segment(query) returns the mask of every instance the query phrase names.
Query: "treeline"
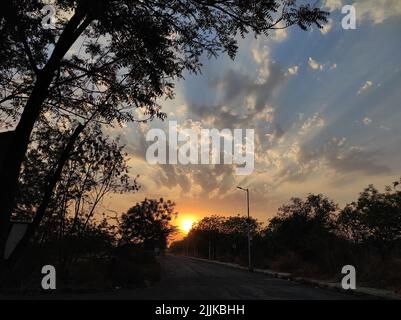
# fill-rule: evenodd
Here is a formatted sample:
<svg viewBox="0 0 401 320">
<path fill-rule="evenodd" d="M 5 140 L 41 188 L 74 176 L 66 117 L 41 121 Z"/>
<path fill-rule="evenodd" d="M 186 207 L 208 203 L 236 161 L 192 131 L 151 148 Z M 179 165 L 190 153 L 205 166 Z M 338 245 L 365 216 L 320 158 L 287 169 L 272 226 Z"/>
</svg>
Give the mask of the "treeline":
<svg viewBox="0 0 401 320">
<path fill-rule="evenodd" d="M 176 254 L 186 254 L 205 258 L 234 262 L 244 265 L 248 264 L 248 229 L 252 239 L 252 259 L 255 267 L 267 268 L 307 276 L 332 279 L 341 276 L 341 267 L 348 264 L 356 266 L 359 282 L 381 287 L 401 288 L 401 199 L 400 182 L 395 182 L 380 193 L 372 184 L 361 193 L 357 201 L 349 204 L 342 209 L 332 200 L 322 195 L 311 194 L 304 199 L 294 198 L 279 208 L 276 216 L 269 220 L 265 226 L 253 218 L 249 220 L 245 217 L 223 217 L 215 215 L 201 219 L 183 240 L 172 243 L 170 250 Z"/>
<path fill-rule="evenodd" d="M 146 283 L 160 281 L 160 267 L 155 257 L 155 251 L 161 252 L 166 248 L 169 236 L 173 234 L 177 229 L 171 225 L 171 220 L 176 215 L 174 203 L 169 200 L 159 199 L 145 199 L 134 206 L 120 216 L 111 217 L 95 215 L 91 206 L 89 211 L 83 209 L 78 215 L 74 215 L 70 208 L 64 215 L 54 214 L 42 221 L 32 238 L 23 248 L 17 247 L 21 252 L 11 255 L 7 277 L 2 277 L 2 288 L 7 294 L 10 290 L 35 291 L 40 290 L 41 278 L 41 268 L 45 265 L 54 265 L 57 272 L 57 290 L 90 291 L 101 291 L 124 287 L 124 288 L 142 286 Z M 25 215 L 18 215 L 19 219 L 30 219 Z"/>
</svg>

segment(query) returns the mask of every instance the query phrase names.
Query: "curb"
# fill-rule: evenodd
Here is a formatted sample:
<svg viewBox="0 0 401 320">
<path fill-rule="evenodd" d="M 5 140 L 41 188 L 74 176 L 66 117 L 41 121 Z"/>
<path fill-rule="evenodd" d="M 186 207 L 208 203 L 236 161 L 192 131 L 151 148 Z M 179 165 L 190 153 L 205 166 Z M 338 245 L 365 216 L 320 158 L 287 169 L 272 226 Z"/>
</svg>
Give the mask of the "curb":
<svg viewBox="0 0 401 320">
<path fill-rule="evenodd" d="M 369 296 L 385 300 L 401 300 L 401 296 L 391 291 L 380 289 L 365 287 L 360 287 L 355 290 L 344 290 L 339 283 L 336 283 L 325 281 L 316 280 L 308 278 L 300 277 L 295 277 L 290 273 L 271 271 L 273 270 L 255 268 L 253 271 L 256 273 L 264 274 L 271 277 L 284 280 L 288 280 L 299 283 L 304 284 L 311 285 L 319 288 L 342 292 L 354 295 L 363 296 Z M 196 257 L 186 256 L 188 258 L 208 263 L 216 264 L 237 269 L 247 271 L 248 268 L 237 264 L 199 258 Z"/>
</svg>

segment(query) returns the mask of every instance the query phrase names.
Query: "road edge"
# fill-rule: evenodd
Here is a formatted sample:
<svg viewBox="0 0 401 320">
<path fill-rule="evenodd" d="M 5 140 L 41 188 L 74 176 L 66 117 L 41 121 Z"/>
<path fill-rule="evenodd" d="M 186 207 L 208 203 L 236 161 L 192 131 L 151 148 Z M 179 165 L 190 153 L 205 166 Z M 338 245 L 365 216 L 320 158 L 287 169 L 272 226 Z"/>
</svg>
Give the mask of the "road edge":
<svg viewBox="0 0 401 320">
<path fill-rule="evenodd" d="M 318 280 L 302 277 L 298 277 L 294 276 L 290 273 L 278 272 L 266 269 L 255 268 L 253 272 L 267 275 L 273 278 L 275 278 L 297 282 L 298 283 L 310 285 L 321 288 L 340 292 L 354 295 L 363 296 L 369 296 L 387 300 L 401 300 L 401 296 L 393 292 L 388 290 L 378 289 L 366 287 L 360 287 L 354 290 L 344 290 L 339 283 L 336 283 Z M 188 256 L 184 256 L 191 259 L 200 261 L 208 263 L 216 264 L 237 269 L 247 271 L 248 269 L 247 267 L 232 263 L 225 262 L 214 260 L 210 260 L 196 257 Z"/>
</svg>

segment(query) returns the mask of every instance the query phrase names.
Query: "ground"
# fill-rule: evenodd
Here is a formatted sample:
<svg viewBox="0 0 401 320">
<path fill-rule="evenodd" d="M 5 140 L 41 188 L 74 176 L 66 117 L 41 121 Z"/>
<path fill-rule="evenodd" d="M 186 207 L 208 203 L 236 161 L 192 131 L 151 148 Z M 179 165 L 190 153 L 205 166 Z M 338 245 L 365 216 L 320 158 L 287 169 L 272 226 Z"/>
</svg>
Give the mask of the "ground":
<svg viewBox="0 0 401 320">
<path fill-rule="evenodd" d="M 248 299 L 259 300 L 282 299 L 289 300 L 304 299 L 311 300 L 322 299 L 326 300 L 351 299 L 357 299 L 354 295 L 322 289 L 285 280 L 273 278 L 263 274 L 253 273 L 207 262 L 196 260 L 187 257 L 171 255 L 159 258 L 162 268 L 162 278 L 160 282 L 147 288 L 130 290 L 124 289 L 109 293 L 87 294 L 48 294 L 39 298 L 84 299 L 139 299 L 163 300 L 188 299 L 194 300 L 203 299 L 220 299 L 225 300 Z"/>
<path fill-rule="evenodd" d="M 162 267 L 162 279 L 160 283 L 150 288 L 139 290 L 133 294 L 133 298 L 142 299 L 259 299 L 351 299 L 355 298 L 354 296 L 337 292 L 312 287 L 298 284 L 290 281 L 272 278 L 262 274 L 252 273 L 245 271 L 179 256 L 167 256 L 160 259 Z"/>
</svg>

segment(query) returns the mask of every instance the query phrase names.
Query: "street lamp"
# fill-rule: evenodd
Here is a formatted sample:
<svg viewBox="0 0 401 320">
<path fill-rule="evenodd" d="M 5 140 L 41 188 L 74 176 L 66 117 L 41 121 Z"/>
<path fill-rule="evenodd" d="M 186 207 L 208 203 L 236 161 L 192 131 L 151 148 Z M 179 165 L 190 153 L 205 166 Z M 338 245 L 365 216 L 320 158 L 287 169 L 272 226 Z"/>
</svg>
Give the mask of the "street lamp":
<svg viewBox="0 0 401 320">
<path fill-rule="evenodd" d="M 250 218 L 249 199 L 249 190 L 248 188 L 246 189 L 238 186 L 237 188 L 243 191 L 246 191 L 247 195 L 247 208 L 248 226 L 247 234 L 248 236 L 248 268 L 251 273 L 253 271 L 251 255 L 251 243 L 250 224 Z"/>
</svg>

